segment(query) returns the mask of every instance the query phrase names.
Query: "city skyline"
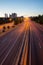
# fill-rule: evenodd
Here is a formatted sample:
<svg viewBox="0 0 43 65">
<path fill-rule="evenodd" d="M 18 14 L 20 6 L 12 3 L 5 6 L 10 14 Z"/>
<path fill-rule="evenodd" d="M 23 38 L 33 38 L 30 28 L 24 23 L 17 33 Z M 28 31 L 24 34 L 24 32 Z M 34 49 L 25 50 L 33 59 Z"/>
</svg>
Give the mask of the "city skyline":
<svg viewBox="0 0 43 65">
<path fill-rule="evenodd" d="M 43 1 L 41 0 L 0 0 L 0 17 L 4 17 L 5 12 L 6 13 L 9 14 L 13 13 L 17 13 L 18 16 L 36 16 L 40 14 L 42 15 L 43 13 Z"/>
</svg>

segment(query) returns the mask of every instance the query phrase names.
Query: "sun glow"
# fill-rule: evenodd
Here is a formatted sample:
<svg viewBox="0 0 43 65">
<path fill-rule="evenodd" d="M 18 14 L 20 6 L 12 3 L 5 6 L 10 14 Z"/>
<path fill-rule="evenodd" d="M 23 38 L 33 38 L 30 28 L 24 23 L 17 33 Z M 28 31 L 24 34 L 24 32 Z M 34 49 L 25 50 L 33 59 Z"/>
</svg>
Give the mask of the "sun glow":
<svg viewBox="0 0 43 65">
<path fill-rule="evenodd" d="M 24 20 L 27 21 L 31 19 L 29 17 L 25 17 Z"/>
</svg>

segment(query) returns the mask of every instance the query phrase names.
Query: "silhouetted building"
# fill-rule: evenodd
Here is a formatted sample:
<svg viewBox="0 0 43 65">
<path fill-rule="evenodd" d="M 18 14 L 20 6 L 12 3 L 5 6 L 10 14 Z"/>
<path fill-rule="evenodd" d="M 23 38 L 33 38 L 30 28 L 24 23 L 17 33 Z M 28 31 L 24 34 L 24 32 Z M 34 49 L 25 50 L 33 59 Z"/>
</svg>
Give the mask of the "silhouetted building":
<svg viewBox="0 0 43 65">
<path fill-rule="evenodd" d="M 12 13 L 13 14 L 9 15 L 10 18 L 14 18 L 18 16 L 17 15 L 16 13 Z"/>
<path fill-rule="evenodd" d="M 5 13 L 5 18 L 8 18 L 8 14 Z"/>
</svg>

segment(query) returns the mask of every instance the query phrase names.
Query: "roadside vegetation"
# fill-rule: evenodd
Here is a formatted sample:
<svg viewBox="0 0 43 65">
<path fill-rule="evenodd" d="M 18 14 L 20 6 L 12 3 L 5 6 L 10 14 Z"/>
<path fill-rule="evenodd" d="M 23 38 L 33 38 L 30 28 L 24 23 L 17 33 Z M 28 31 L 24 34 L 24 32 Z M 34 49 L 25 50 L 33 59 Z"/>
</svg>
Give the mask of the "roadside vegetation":
<svg viewBox="0 0 43 65">
<path fill-rule="evenodd" d="M 41 24 L 43 24 L 43 15 L 37 15 L 39 16 L 31 17 L 31 20 Z"/>
<path fill-rule="evenodd" d="M 22 15 L 21 17 L 11 18 L 0 18 L 0 26 L 4 25 L 2 29 L 2 31 L 0 31 L 0 33 L 3 32 L 5 32 L 11 29 L 12 28 L 16 27 L 14 26 L 16 25 L 23 22 L 24 17 Z M 11 26 L 7 25 L 7 26 L 3 24 L 7 24 L 12 23 L 13 21 L 13 25 Z"/>
<path fill-rule="evenodd" d="M 4 25 L 2 32 L 5 32 L 6 28 Z"/>
<path fill-rule="evenodd" d="M 23 16 L 19 17 L 13 18 L 0 18 L 0 25 L 9 23 L 14 22 L 15 26 L 16 25 L 22 22 L 23 22 Z"/>
</svg>

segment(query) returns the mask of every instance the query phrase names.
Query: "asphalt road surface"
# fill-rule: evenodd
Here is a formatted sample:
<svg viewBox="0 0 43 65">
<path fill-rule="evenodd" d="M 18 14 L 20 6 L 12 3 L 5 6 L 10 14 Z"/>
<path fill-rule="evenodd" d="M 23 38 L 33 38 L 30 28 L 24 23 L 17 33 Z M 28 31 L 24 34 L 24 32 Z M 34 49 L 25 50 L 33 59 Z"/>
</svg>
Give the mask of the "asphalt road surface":
<svg viewBox="0 0 43 65">
<path fill-rule="evenodd" d="M 23 20 L 25 21 L 14 28 L 14 29 L 7 33 L 2 36 L 0 36 L 0 65 L 43 65 L 43 26 L 42 26 L 39 24 L 35 23 L 28 19 L 25 19 L 27 20 Z"/>
</svg>

